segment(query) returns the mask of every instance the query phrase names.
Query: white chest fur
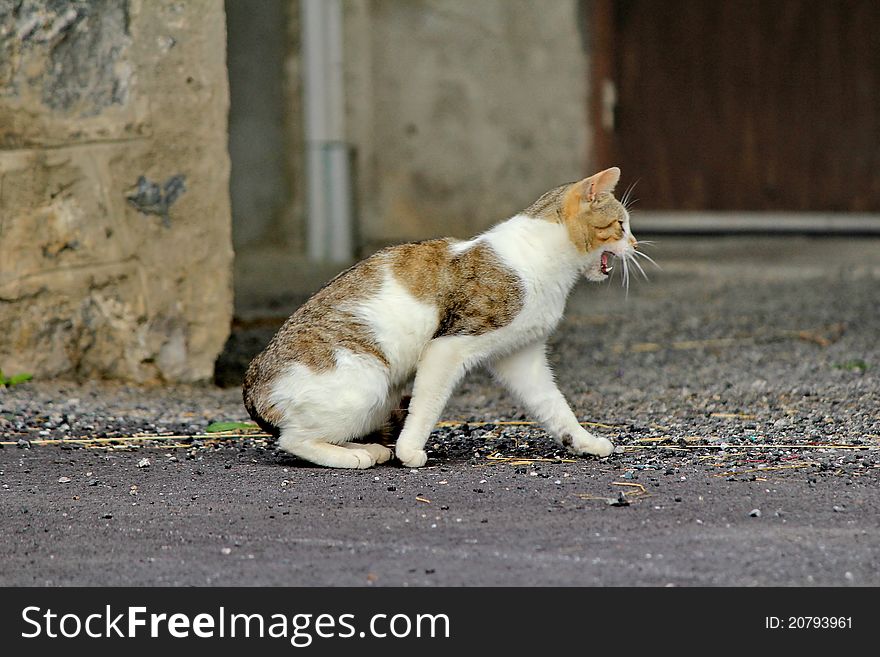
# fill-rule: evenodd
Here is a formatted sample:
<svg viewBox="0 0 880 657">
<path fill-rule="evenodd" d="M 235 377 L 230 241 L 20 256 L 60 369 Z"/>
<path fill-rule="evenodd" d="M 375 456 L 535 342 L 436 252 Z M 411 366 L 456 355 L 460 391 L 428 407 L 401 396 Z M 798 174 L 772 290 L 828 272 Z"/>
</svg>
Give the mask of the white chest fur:
<svg viewBox="0 0 880 657">
<path fill-rule="evenodd" d="M 525 289 L 524 306 L 510 327 L 514 332 L 523 334 L 523 343 L 545 338 L 556 328 L 563 314 L 567 298 L 577 278 L 580 267 L 580 256 L 568 237 L 566 229 L 561 225 L 519 215 L 497 226 L 479 238 L 489 243 L 505 264 L 516 272 L 523 281 Z"/>
</svg>

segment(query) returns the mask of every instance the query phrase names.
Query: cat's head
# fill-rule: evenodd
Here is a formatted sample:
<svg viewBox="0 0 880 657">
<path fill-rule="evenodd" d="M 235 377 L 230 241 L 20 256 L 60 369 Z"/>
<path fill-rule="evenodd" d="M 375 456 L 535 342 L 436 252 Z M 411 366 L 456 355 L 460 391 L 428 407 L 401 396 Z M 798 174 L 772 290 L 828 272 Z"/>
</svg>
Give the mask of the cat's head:
<svg viewBox="0 0 880 657">
<path fill-rule="evenodd" d="M 611 256 L 626 260 L 633 257 L 637 242 L 630 230 L 630 216 L 623 204 L 614 197 L 613 192 L 620 178 L 620 168 L 612 167 L 577 182 L 561 186 L 546 193 L 526 211 L 529 215 L 560 223 L 566 227 L 569 239 L 582 257 L 582 272 L 588 280 L 599 282 L 607 279 L 612 269 Z"/>
<path fill-rule="evenodd" d="M 615 256 L 623 261 L 631 258 L 637 243 L 630 229 L 630 216 L 625 207 L 613 194 L 621 173 L 619 168 L 612 167 L 571 185 L 564 195 L 563 218 L 571 240 L 585 259 L 583 274 L 589 280 L 598 282 L 603 281 L 610 275 L 612 269 L 611 256 Z"/>
</svg>

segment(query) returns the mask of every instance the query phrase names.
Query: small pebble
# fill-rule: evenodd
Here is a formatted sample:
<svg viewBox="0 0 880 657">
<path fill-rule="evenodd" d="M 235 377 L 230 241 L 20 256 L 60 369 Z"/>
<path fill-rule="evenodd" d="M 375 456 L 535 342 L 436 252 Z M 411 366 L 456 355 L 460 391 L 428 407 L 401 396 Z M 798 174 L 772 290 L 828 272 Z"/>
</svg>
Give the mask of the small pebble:
<svg viewBox="0 0 880 657">
<path fill-rule="evenodd" d="M 58 483 L 68 483 L 72 480 L 69 477 L 63 476 L 58 479 Z"/>
<path fill-rule="evenodd" d="M 145 458 L 140 459 L 137 464 L 137 467 L 140 468 L 150 467 L 151 463 L 150 459 L 149 459 L 145 457 Z"/>
<path fill-rule="evenodd" d="M 760 509 L 757 509 L 757 508 L 750 511 L 749 514 L 750 517 L 761 517 L 761 513 Z"/>
<path fill-rule="evenodd" d="M 608 503 L 610 506 L 621 507 L 630 505 L 630 503 L 623 492 L 619 492 L 617 498 L 608 498 Z"/>
</svg>

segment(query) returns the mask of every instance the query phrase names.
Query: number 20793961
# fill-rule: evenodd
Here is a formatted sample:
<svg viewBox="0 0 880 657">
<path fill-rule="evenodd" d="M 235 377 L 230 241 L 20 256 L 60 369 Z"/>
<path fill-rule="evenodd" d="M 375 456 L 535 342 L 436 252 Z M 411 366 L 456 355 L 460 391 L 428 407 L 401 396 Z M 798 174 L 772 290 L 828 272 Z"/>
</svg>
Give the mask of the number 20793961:
<svg viewBox="0 0 880 657">
<path fill-rule="evenodd" d="M 765 616 L 765 629 L 852 629 L 852 617 L 818 616 L 789 616 L 787 617 Z"/>
</svg>

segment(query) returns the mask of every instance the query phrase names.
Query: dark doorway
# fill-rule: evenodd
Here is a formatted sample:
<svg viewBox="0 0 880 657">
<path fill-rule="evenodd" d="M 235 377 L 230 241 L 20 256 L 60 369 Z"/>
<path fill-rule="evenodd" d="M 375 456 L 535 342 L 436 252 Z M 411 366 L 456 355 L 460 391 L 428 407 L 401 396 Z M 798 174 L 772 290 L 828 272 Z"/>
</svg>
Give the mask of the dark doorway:
<svg viewBox="0 0 880 657">
<path fill-rule="evenodd" d="M 874 0 L 712 0 L 592 0 L 594 161 L 600 166 L 618 165 L 638 182 L 639 209 L 848 212 L 880 212 L 880 22 L 880 4 Z"/>
</svg>

